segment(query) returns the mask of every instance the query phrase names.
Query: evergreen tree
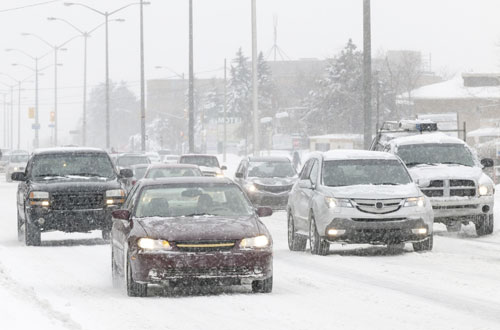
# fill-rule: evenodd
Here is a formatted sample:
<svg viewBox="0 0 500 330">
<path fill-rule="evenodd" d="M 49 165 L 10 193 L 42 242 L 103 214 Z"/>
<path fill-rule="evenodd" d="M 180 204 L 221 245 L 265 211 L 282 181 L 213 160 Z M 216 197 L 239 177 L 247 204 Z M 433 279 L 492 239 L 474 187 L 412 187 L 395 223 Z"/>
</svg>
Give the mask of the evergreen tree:
<svg viewBox="0 0 500 330">
<path fill-rule="evenodd" d="M 275 95 L 275 87 L 274 83 L 272 79 L 272 74 L 268 64 L 265 60 L 262 52 L 259 53 L 258 60 L 258 97 L 260 118 L 265 117 L 272 117 L 276 114 Z"/>
</svg>

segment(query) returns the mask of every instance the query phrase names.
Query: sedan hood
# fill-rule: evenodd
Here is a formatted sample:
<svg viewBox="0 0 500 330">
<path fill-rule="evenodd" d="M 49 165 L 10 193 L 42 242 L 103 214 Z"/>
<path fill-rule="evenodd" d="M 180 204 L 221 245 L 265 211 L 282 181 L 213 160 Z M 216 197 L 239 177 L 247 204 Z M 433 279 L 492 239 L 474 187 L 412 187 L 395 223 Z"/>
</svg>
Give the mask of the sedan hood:
<svg viewBox="0 0 500 330">
<path fill-rule="evenodd" d="M 404 185 L 359 185 L 335 187 L 326 187 L 325 189 L 328 195 L 338 198 L 361 199 L 383 199 L 418 197 L 421 193 L 415 183 L 411 183 Z"/>
<path fill-rule="evenodd" d="M 482 169 L 478 167 L 472 167 L 460 165 L 450 164 L 439 164 L 435 165 L 420 165 L 408 168 L 412 177 L 415 181 L 419 179 L 426 179 L 430 180 L 439 179 L 468 179 L 473 180 L 477 182 L 482 174 Z"/>
<path fill-rule="evenodd" d="M 235 217 L 205 216 L 198 216 L 194 217 L 169 217 L 167 218 L 155 217 L 140 219 L 136 219 L 144 229 L 148 237 L 156 239 L 164 239 L 172 241 L 189 241 L 212 240 L 235 240 L 250 237 L 254 237 L 262 234 L 255 216 Z"/>
</svg>

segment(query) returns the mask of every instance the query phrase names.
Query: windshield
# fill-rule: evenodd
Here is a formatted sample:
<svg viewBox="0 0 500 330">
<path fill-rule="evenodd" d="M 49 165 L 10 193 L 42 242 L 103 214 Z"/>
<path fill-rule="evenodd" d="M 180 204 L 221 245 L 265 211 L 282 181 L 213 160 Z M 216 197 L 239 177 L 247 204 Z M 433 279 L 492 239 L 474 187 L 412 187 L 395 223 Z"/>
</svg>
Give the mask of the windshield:
<svg viewBox="0 0 500 330">
<path fill-rule="evenodd" d="M 111 162 L 106 154 L 92 153 L 61 153 L 57 154 L 42 154 L 34 157 L 31 173 L 34 178 L 46 177 L 69 176 L 93 176 L 109 178 L 113 178 L 116 176 Z"/>
<path fill-rule="evenodd" d="M 407 145 L 399 146 L 397 150 L 397 154 L 405 163 L 408 167 L 423 164 L 456 164 L 473 167 L 475 164 L 473 156 L 469 149 L 464 144 L 418 144 L 414 145 Z"/>
<path fill-rule="evenodd" d="M 248 177 L 271 178 L 275 177 L 280 178 L 293 177 L 297 174 L 290 162 L 249 162 Z"/>
<path fill-rule="evenodd" d="M 150 164 L 150 159 L 146 156 L 123 156 L 117 158 L 116 165 L 121 167 L 125 167 L 134 165 L 145 164 Z"/>
<path fill-rule="evenodd" d="M 176 167 L 174 168 L 156 168 L 150 169 L 147 174 L 146 178 L 153 178 L 153 179 L 169 177 L 181 177 L 185 176 L 189 177 L 196 176 L 203 176 L 200 170 L 196 168 L 188 168 Z"/>
<path fill-rule="evenodd" d="M 344 160 L 326 161 L 324 164 L 322 177 L 324 185 L 334 187 L 356 185 L 396 185 L 407 184 L 411 182 L 411 178 L 402 164 L 396 160 L 378 160 L 368 159 L 366 160 Z"/>
<path fill-rule="evenodd" d="M 180 159 L 179 163 L 190 164 L 201 166 L 210 167 L 219 167 L 219 163 L 216 157 L 212 156 L 182 156 Z"/>
<path fill-rule="evenodd" d="M 148 187 L 142 191 L 137 206 L 135 216 L 139 218 L 146 217 L 172 217 L 204 215 L 223 216 L 248 216 L 253 214 L 253 208 L 248 202 L 240 188 L 233 184 L 176 184 L 176 185 Z"/>
<path fill-rule="evenodd" d="M 25 163 L 28 161 L 29 157 L 29 155 L 27 154 L 17 154 L 15 155 L 10 155 L 10 162 L 13 163 Z"/>
</svg>

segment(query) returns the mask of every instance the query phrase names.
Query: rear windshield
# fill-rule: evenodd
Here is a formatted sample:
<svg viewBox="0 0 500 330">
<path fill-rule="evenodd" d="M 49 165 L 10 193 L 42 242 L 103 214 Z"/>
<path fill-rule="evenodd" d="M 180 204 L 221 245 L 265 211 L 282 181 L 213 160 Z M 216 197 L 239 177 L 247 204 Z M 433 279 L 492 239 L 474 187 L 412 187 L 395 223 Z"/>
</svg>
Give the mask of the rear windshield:
<svg viewBox="0 0 500 330">
<path fill-rule="evenodd" d="M 57 154 L 44 154 L 36 155 L 33 161 L 31 172 L 31 175 L 35 178 L 58 177 L 84 176 L 87 177 L 97 177 L 114 178 L 116 175 L 112 164 L 109 158 L 106 154 L 94 153 L 59 153 Z"/>
<path fill-rule="evenodd" d="M 203 176 L 200 170 L 196 168 L 190 168 L 177 167 L 173 168 L 151 168 L 147 174 L 147 178 L 153 178 L 153 179 L 169 177 L 183 177 Z"/>
<path fill-rule="evenodd" d="M 180 159 L 179 163 L 187 164 L 191 164 L 200 166 L 211 167 L 219 167 L 219 163 L 217 158 L 212 156 L 182 156 Z"/>
<path fill-rule="evenodd" d="M 324 185 L 334 187 L 340 186 L 361 185 L 397 185 L 410 183 L 411 179 L 405 167 L 397 160 L 345 160 L 325 161 L 322 176 Z"/>
<path fill-rule="evenodd" d="M 120 156 L 122 157 L 118 157 L 116 161 L 116 165 L 120 167 L 125 167 L 134 165 L 145 164 L 149 164 L 151 163 L 150 159 L 146 156 Z"/>
</svg>

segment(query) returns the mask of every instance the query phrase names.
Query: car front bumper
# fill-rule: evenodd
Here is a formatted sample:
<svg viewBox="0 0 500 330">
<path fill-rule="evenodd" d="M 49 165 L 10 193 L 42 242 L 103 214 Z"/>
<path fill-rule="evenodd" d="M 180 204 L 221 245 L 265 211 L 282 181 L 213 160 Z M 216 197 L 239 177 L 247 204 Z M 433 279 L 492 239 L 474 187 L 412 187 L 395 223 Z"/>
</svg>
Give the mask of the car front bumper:
<svg viewBox="0 0 500 330">
<path fill-rule="evenodd" d="M 494 200 L 493 196 L 481 196 L 483 197 L 461 198 L 430 198 L 434 213 L 434 222 L 445 223 L 456 220 L 476 222 L 476 220 L 483 219 L 484 217 L 493 213 L 494 204 Z"/>
<path fill-rule="evenodd" d="M 177 282 L 190 281 L 207 281 L 225 283 L 229 280 L 233 284 L 250 284 L 254 280 L 261 280 L 266 279 L 272 276 L 272 250 L 235 251 L 213 252 L 183 252 L 175 251 L 160 253 L 150 253 L 136 252 L 131 255 L 130 259 L 134 280 L 138 282 L 156 284 L 169 284 Z"/>
<path fill-rule="evenodd" d="M 49 208 L 31 208 L 27 210 L 28 221 L 36 225 L 42 232 L 47 231 L 52 231 L 56 230 L 66 232 L 87 232 L 93 230 L 111 230 L 112 222 L 111 212 L 117 208 L 117 206 L 105 208 L 86 210 L 87 209 L 77 210 L 52 210 Z"/>
</svg>

